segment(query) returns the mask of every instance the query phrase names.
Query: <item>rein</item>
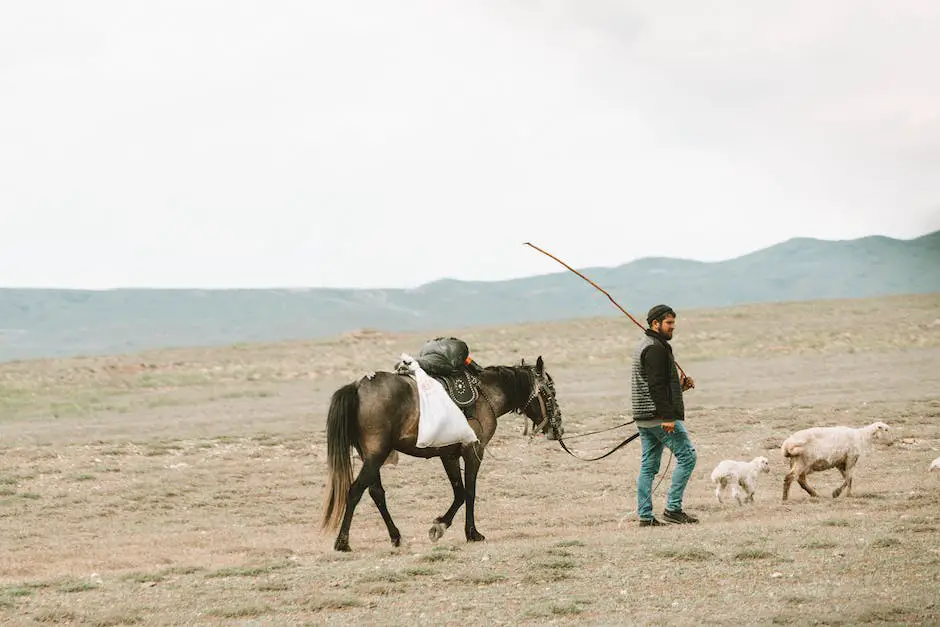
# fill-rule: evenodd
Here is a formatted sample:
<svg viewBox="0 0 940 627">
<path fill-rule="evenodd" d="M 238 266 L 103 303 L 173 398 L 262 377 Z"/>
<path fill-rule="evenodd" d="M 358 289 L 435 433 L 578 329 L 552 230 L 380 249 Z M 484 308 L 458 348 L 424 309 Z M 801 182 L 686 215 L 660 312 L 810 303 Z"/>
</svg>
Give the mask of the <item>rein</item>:
<svg viewBox="0 0 940 627">
<path fill-rule="evenodd" d="M 605 429 L 574 435 L 567 438 L 570 440 L 606 432 L 611 431 L 630 424 L 636 422 L 632 420 L 615 426 Z"/>
<path fill-rule="evenodd" d="M 612 454 L 632 441 L 639 436 L 639 432 L 636 432 L 628 437 L 605 454 L 592 458 L 583 458 L 577 455 L 568 449 L 563 439 L 559 437 L 559 443 L 564 450 L 572 456 L 579 460 L 587 462 L 600 460 Z"/>
<path fill-rule="evenodd" d="M 575 454 L 567 447 L 562 438 L 559 438 L 559 443 L 564 450 L 572 456 L 582 461 L 596 461 L 605 458 L 618 450 L 639 436 L 639 431 L 628 437 L 608 452 L 598 457 L 592 458 L 583 458 Z M 631 421 L 605 429 L 580 434 L 572 436 L 568 439 L 575 439 L 609 431 L 634 423 L 636 421 L 632 420 Z"/>
</svg>

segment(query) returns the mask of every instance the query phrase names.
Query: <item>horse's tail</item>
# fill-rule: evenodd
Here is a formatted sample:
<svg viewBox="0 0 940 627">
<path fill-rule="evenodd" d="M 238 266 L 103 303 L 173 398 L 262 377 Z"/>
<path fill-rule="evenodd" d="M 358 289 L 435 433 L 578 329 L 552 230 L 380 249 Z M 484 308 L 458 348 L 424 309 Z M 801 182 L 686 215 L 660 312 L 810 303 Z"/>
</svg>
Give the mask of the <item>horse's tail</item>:
<svg viewBox="0 0 940 627">
<path fill-rule="evenodd" d="M 329 488 L 326 498 L 321 526 L 325 530 L 334 530 L 338 528 L 345 512 L 348 494 L 352 481 L 352 466 L 350 456 L 350 449 L 356 442 L 358 435 L 357 431 L 359 404 L 358 387 L 357 383 L 349 383 L 340 388 L 333 394 L 327 417 L 327 433 Z"/>
</svg>

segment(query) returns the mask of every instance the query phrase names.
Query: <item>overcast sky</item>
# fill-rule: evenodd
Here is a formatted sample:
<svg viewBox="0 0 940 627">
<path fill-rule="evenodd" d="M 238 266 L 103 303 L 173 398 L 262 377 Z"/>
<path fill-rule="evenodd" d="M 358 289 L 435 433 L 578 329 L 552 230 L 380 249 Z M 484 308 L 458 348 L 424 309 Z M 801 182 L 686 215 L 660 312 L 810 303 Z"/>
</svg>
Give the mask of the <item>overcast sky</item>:
<svg viewBox="0 0 940 627">
<path fill-rule="evenodd" d="M 911 239 L 940 227 L 940 1 L 794 1 L 783 3 L 622 2 L 591 0 L 426 0 L 146 2 L 5 2 L 0 9 L 0 286 L 82 287 L 251 287 L 274 286 L 410 287 L 441 278 L 492 280 L 563 270 L 522 243 L 529 240 L 577 267 L 612 266 L 650 255 L 710 260 L 728 259 L 795 236 L 841 239 L 877 234 Z"/>
</svg>

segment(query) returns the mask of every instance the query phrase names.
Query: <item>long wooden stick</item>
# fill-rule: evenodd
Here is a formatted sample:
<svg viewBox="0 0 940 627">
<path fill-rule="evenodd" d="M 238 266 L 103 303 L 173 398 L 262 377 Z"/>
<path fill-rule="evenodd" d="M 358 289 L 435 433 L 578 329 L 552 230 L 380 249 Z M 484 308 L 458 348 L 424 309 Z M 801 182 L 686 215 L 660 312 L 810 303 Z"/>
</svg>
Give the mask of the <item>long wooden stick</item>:
<svg viewBox="0 0 940 627">
<path fill-rule="evenodd" d="M 567 269 L 580 277 L 602 293 L 623 313 L 641 329 L 645 331 L 646 328 L 639 322 L 627 311 L 605 290 L 598 285 L 593 281 L 557 257 L 530 242 L 524 242 L 524 244 L 534 249 L 551 258 L 562 265 Z M 683 377 L 687 377 L 685 373 L 677 361 L 676 365 Z"/>
</svg>

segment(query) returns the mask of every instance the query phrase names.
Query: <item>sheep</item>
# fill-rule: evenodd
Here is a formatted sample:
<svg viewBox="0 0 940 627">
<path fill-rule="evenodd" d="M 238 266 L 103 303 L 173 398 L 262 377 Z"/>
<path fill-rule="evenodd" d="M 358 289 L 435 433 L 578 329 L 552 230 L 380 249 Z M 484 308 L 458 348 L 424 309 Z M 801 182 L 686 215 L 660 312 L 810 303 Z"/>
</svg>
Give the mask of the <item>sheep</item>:
<svg viewBox="0 0 940 627">
<path fill-rule="evenodd" d="M 937 458 L 933 460 L 929 466 L 928 472 L 929 471 L 940 471 L 940 457 L 937 457 Z"/>
<path fill-rule="evenodd" d="M 717 465 L 711 474 L 711 482 L 716 486 L 715 493 L 719 503 L 723 503 L 721 492 L 730 484 L 732 495 L 741 506 L 742 502 L 738 488 L 739 486 L 744 489 L 745 495 L 744 502 L 753 502 L 759 473 L 770 473 L 769 459 L 760 455 L 749 462 L 730 460 L 724 460 Z"/>
<path fill-rule="evenodd" d="M 785 458 L 789 459 L 790 469 L 783 481 L 783 501 L 787 500 L 789 489 L 794 478 L 811 497 L 818 497 L 817 493 L 809 486 L 806 480 L 807 474 L 837 468 L 843 476 L 843 484 L 833 491 L 832 496 L 836 498 L 845 490 L 847 496 L 851 496 L 853 469 L 860 456 L 869 448 L 873 439 L 877 439 L 889 431 L 888 425 L 882 422 L 875 422 L 867 426 L 856 428 L 842 426 L 830 427 L 812 427 L 795 432 L 782 443 L 781 450 Z"/>
</svg>

